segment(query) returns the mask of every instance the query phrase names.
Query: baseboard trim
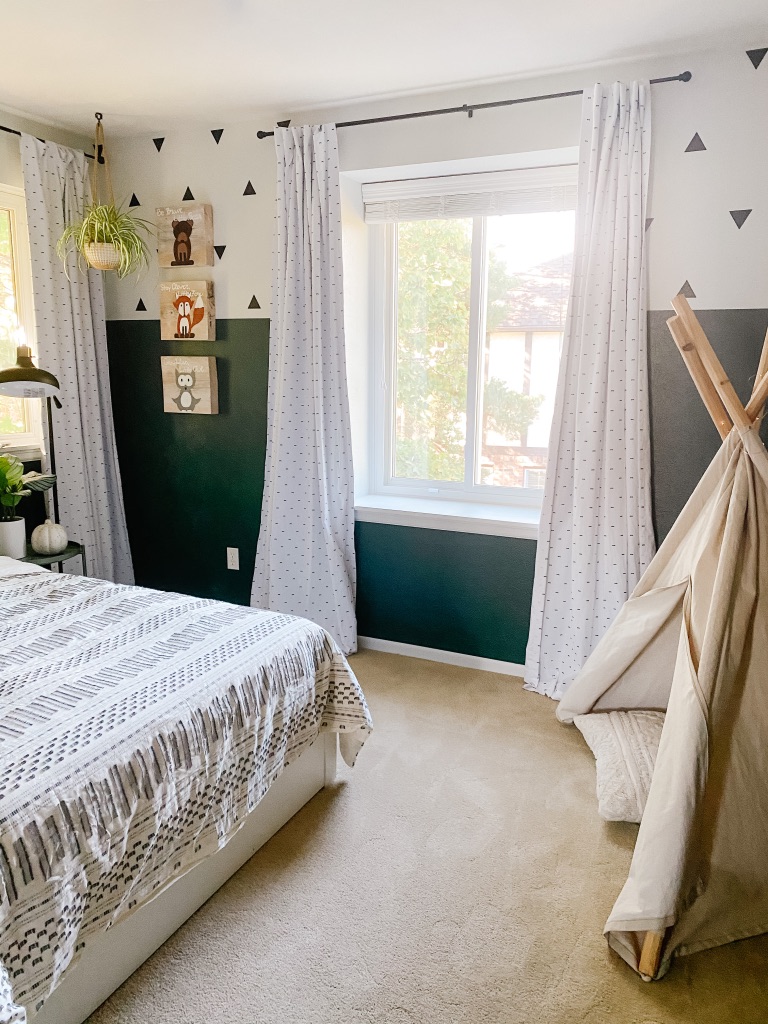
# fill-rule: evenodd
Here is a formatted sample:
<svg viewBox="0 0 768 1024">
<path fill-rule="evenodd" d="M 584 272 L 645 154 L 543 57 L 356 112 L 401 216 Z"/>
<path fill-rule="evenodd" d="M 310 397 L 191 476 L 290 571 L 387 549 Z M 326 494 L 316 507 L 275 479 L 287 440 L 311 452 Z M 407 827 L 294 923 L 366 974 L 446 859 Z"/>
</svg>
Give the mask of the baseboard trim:
<svg viewBox="0 0 768 1024">
<path fill-rule="evenodd" d="M 524 666 L 519 664 L 422 646 L 358 635 L 358 648 L 378 651 L 485 671 L 523 678 Z"/>
</svg>

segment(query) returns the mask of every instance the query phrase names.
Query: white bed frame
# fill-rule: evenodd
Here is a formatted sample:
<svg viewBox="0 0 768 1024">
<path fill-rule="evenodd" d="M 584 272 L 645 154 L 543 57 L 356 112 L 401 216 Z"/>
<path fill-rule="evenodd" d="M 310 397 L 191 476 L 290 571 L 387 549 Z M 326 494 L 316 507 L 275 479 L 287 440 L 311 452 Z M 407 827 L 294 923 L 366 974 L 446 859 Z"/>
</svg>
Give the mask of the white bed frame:
<svg viewBox="0 0 768 1024">
<path fill-rule="evenodd" d="M 197 865 L 133 914 L 108 931 L 91 939 L 77 964 L 66 972 L 62 981 L 37 1015 L 28 1009 L 28 1019 L 35 1024 L 81 1024 L 106 999 L 290 819 L 318 792 L 335 780 L 338 743 L 337 733 L 325 733 L 285 769 L 227 846 Z"/>
</svg>

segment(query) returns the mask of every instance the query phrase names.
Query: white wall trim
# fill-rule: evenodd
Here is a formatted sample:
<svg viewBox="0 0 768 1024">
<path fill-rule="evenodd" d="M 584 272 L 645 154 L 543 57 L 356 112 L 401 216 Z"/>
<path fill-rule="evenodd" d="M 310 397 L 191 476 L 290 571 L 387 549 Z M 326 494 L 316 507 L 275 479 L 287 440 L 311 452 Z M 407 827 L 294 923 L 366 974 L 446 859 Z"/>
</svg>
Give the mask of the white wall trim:
<svg viewBox="0 0 768 1024">
<path fill-rule="evenodd" d="M 524 670 L 523 665 L 500 660 L 486 658 L 455 652 L 370 637 L 358 636 L 358 649 L 363 650 L 372 650 L 480 670 L 522 678 Z"/>
<path fill-rule="evenodd" d="M 540 509 L 536 507 L 485 505 L 470 501 L 452 501 L 416 497 L 370 495 L 357 499 L 355 507 L 355 517 L 357 521 L 421 528 L 537 540 Z"/>
</svg>

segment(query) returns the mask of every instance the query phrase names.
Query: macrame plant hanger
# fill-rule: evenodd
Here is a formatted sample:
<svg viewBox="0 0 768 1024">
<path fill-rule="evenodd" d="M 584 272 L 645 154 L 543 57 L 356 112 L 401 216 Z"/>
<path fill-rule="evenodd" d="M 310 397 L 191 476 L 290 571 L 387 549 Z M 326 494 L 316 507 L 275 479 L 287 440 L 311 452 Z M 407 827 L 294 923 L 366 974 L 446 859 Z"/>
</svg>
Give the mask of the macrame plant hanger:
<svg viewBox="0 0 768 1024">
<path fill-rule="evenodd" d="M 102 121 L 103 115 L 97 111 L 95 133 L 95 158 L 90 178 L 93 207 L 108 206 L 114 207 L 115 203 Z M 111 242 L 99 241 L 97 233 L 97 238 L 85 247 L 85 255 L 89 265 L 96 269 L 106 271 L 117 270 L 120 265 L 120 254 Z"/>
</svg>

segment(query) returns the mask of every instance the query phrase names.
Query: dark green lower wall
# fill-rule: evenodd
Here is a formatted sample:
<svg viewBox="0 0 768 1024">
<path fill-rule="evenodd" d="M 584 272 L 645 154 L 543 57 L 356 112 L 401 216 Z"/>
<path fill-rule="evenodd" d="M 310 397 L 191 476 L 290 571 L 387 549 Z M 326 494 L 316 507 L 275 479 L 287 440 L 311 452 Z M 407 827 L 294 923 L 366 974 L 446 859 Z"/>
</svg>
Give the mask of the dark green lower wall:
<svg viewBox="0 0 768 1024">
<path fill-rule="evenodd" d="M 248 604 L 258 532 L 265 459 L 269 321 L 262 319 L 217 320 L 217 342 L 160 342 L 158 321 L 112 321 L 107 326 L 115 428 L 129 534 L 137 583 L 145 586 Z M 161 354 L 216 355 L 220 411 L 217 416 L 163 413 Z M 226 547 L 240 548 L 240 572 L 226 569 Z"/>
<path fill-rule="evenodd" d="M 269 321 L 262 319 L 217 321 L 217 342 L 160 343 L 157 321 L 113 321 L 107 326 L 117 442 L 132 549 L 138 584 L 243 603 L 248 603 L 259 522 L 265 453 Z M 534 541 L 358 522 L 356 532 L 358 568 L 358 628 L 362 635 L 520 663 L 524 661 L 535 556 Z M 719 440 L 666 328 L 667 312 L 652 312 L 649 318 L 651 413 L 654 511 L 658 537 L 665 535 L 717 449 Z M 210 416 L 163 414 L 159 356 L 182 351 L 189 355 L 214 354 L 218 360 L 220 415 Z M 746 397 L 753 381 L 768 319 L 768 310 L 722 310 L 700 312 L 701 320 L 741 396 Z M 240 547 L 240 572 L 226 570 L 225 547 Z"/>
<path fill-rule="evenodd" d="M 536 546 L 535 541 L 361 522 L 355 527 L 358 570 L 358 630 L 361 635 L 520 663 L 525 657 Z"/>
</svg>

